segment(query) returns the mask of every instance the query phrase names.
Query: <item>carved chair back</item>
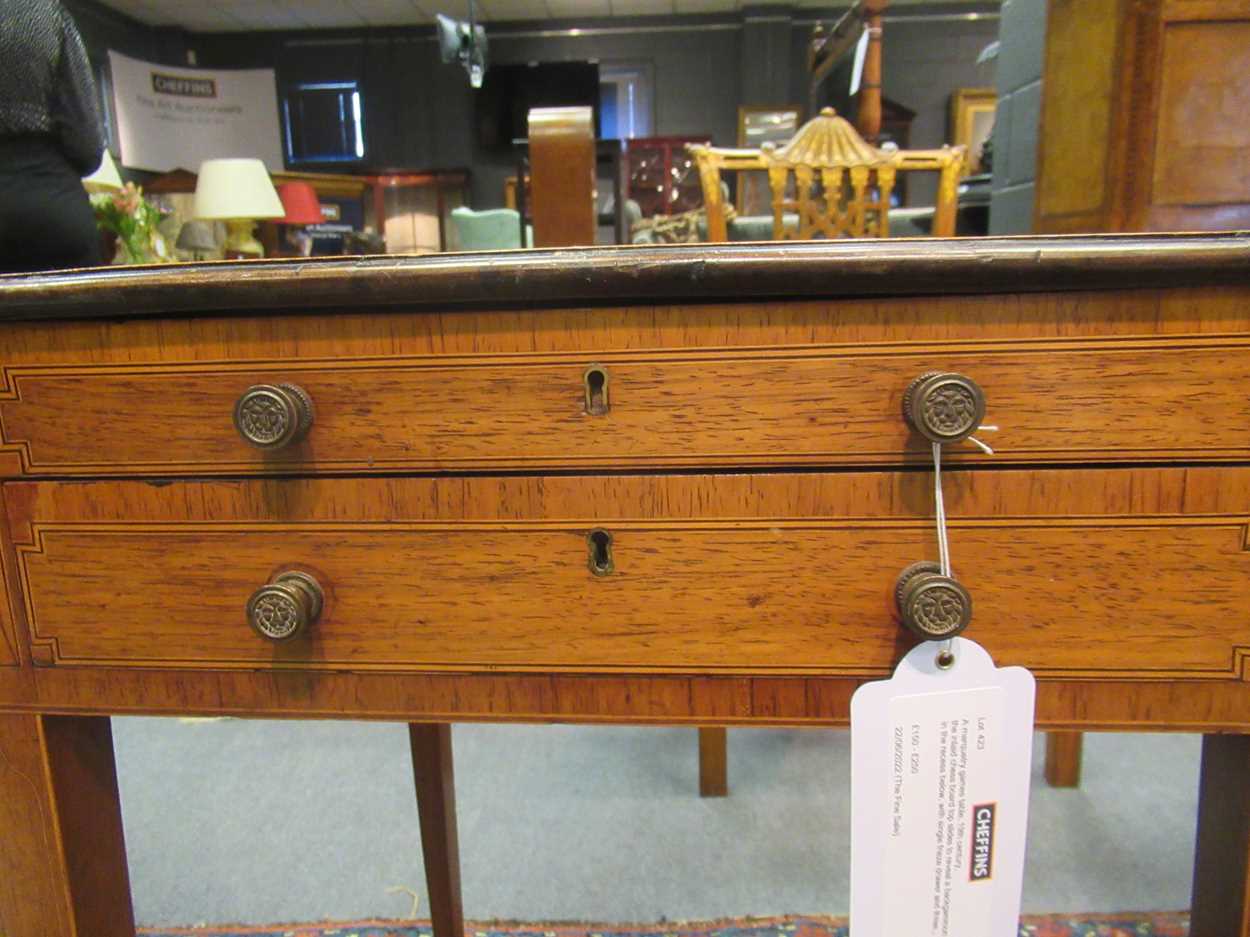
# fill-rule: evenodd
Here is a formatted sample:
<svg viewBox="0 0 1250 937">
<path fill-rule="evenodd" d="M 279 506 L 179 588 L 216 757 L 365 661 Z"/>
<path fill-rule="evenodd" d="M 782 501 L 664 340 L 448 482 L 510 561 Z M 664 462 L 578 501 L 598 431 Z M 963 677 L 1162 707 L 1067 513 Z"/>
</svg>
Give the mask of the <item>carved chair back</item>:
<svg viewBox="0 0 1250 937">
<path fill-rule="evenodd" d="M 794 137 L 781 148 L 766 144 L 761 150 L 729 149 L 697 144 L 687 146 L 698 165 L 708 219 L 708 240 L 729 240 L 720 180 L 721 170 L 764 170 L 768 174 L 773 214 L 772 239 L 788 239 L 888 237 L 890 198 L 898 172 L 916 170 L 939 171 L 940 177 L 932 232 L 936 236 L 954 235 L 957 185 L 965 148 L 944 146 L 941 150 L 907 151 L 872 147 L 858 134 L 852 125 L 828 107 L 798 130 Z"/>
</svg>

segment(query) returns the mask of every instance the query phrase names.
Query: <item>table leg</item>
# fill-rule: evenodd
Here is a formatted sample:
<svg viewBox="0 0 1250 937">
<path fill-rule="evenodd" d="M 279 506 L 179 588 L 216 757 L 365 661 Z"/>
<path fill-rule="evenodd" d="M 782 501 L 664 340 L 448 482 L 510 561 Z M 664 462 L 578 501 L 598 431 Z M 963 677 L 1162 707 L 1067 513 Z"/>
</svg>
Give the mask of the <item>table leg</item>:
<svg viewBox="0 0 1250 937">
<path fill-rule="evenodd" d="M 698 729 L 699 751 L 700 797 L 723 797 L 728 795 L 727 762 L 727 730 L 723 727 L 702 727 Z"/>
<path fill-rule="evenodd" d="M 409 728 L 431 919 L 434 937 L 463 937 L 464 929 L 461 897 L 459 856 L 455 804 L 451 725 L 443 723 L 432 724 L 410 723 Z"/>
<path fill-rule="evenodd" d="M 1079 732 L 1066 732 L 1053 731 L 1046 734 L 1046 744 L 1045 777 L 1050 787 L 1059 788 L 1079 788 L 1080 782 L 1083 741 L 1083 734 Z"/>
<path fill-rule="evenodd" d="M 77 717 L 0 713 L 0 933 L 6 937 L 134 937 L 135 933 L 109 718 L 105 717 Z"/>
<path fill-rule="evenodd" d="M 1250 937 L 1250 735 L 1206 735 L 1203 742 L 1190 937 Z"/>
</svg>

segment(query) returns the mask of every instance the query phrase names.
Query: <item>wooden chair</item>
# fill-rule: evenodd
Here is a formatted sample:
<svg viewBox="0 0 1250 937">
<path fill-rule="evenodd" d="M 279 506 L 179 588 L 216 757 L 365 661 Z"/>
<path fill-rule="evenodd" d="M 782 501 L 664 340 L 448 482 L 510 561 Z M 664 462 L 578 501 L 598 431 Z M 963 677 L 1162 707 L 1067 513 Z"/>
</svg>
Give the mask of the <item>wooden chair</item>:
<svg viewBox="0 0 1250 937">
<path fill-rule="evenodd" d="M 918 151 L 877 148 L 865 142 L 852 125 L 827 107 L 820 114 L 802 126 L 791 140 L 780 148 L 767 145 L 760 149 L 731 149 L 698 144 L 687 145 L 698 166 L 707 214 L 708 241 L 729 240 L 721 183 L 721 171 L 767 171 L 773 212 L 772 239 L 888 237 L 890 196 L 899 171 L 938 171 L 939 183 L 932 233 L 936 236 L 954 235 L 957 188 L 966 148 L 945 146 L 940 149 Z"/>
</svg>

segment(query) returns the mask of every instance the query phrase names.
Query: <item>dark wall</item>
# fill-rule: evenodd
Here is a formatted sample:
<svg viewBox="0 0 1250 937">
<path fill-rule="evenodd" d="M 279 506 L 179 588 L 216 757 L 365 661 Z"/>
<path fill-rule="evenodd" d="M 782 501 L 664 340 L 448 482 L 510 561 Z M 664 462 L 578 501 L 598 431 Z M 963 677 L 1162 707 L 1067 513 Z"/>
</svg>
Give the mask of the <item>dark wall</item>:
<svg viewBox="0 0 1250 937">
<path fill-rule="evenodd" d="M 431 27 L 354 31 L 185 35 L 179 31 L 143 29 L 87 0 L 69 0 L 93 49 L 111 48 L 157 61 L 185 63 L 188 48 L 196 53 L 198 66 L 212 68 L 274 67 L 280 83 L 349 78 L 362 82 L 367 160 L 371 168 L 471 168 L 473 175 L 472 204 L 479 209 L 503 204 L 503 179 L 516 171 L 511 154 L 481 150 L 473 126 L 473 94 L 462 69 L 440 63 Z M 653 132 L 658 135 L 710 134 L 717 144 L 736 145 L 739 104 L 807 105 L 806 45 L 813 23 L 781 7 L 749 8 L 733 16 L 490 25 L 490 61 L 499 64 L 571 60 L 647 64 L 655 77 Z M 945 16 L 939 10 L 921 21 L 891 16 L 885 26 L 884 94 L 917 112 L 910 143 L 914 147 L 938 146 L 945 141 L 950 92 L 958 88 L 992 83 L 974 64 L 979 51 L 997 35 L 997 18 L 975 20 Z M 913 204 L 931 203 L 935 181 L 918 178 L 909 193 Z M 577 25 L 583 28 L 581 36 L 549 35 Z"/>
<path fill-rule="evenodd" d="M 501 64 L 516 64 L 532 61 L 589 60 L 605 62 L 649 62 L 653 68 L 655 96 L 653 133 L 658 136 L 708 134 L 716 141 L 732 141 L 736 139 L 739 96 L 738 67 L 741 60 L 742 31 L 727 24 L 708 23 L 679 31 L 620 33 L 575 37 L 545 38 L 491 38 L 491 56 Z M 476 153 L 474 203 L 502 205 L 503 179 L 516 171 L 509 159 Z M 456 76 L 463 84 L 463 74 Z"/>
<path fill-rule="evenodd" d="M 997 66 L 998 104 L 994 132 L 994 171 L 990 219 L 990 234 L 1018 234 L 1032 231 L 1034 199 L 1047 7 L 1045 0 L 1005 0 Z"/>
<path fill-rule="evenodd" d="M 129 56 L 163 64 L 185 64 L 185 49 L 184 34 L 181 30 L 146 26 L 111 9 L 88 0 L 62 0 L 63 6 L 70 12 L 82 37 L 93 62 L 103 62 L 110 49 Z"/>
<path fill-rule="evenodd" d="M 976 60 L 983 49 L 997 38 L 999 22 L 992 10 L 977 8 L 961 11 L 941 10 L 909 16 L 888 16 L 883 27 L 883 95 L 916 112 L 911 127 L 909 146 L 916 149 L 936 148 L 949 141 L 949 113 L 951 93 L 960 88 L 994 86 L 992 65 L 976 66 Z M 794 99 L 807 104 L 806 47 L 811 27 L 794 30 L 792 93 Z M 922 173 L 908 179 L 908 202 L 912 205 L 933 205 L 937 183 L 937 174 Z M 968 19 L 965 14 L 980 11 L 984 18 Z"/>
<path fill-rule="evenodd" d="M 367 159 L 372 167 L 471 168 L 473 173 L 473 205 L 480 208 L 502 205 L 504 179 L 516 171 L 512 154 L 479 149 L 473 126 L 473 93 L 462 68 L 442 64 L 430 30 L 389 30 L 372 34 L 212 36 L 192 37 L 202 67 L 276 67 L 280 86 L 285 82 L 354 78 L 362 84 Z M 678 24 L 679 29 L 624 29 L 614 24 L 608 32 L 577 36 L 535 36 L 533 27 L 519 29 L 491 28 L 490 62 L 501 65 L 576 60 L 648 63 L 655 77 L 654 134 L 663 135 L 707 133 L 719 141 L 734 142 L 736 133 L 742 29 L 739 24 L 710 22 Z"/>
</svg>

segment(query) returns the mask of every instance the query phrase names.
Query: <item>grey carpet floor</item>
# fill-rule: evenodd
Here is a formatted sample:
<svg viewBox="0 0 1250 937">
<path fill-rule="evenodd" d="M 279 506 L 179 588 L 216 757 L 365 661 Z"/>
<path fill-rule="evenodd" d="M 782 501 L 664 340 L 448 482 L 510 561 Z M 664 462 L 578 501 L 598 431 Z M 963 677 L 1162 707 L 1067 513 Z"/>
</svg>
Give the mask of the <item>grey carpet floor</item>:
<svg viewBox="0 0 1250 937">
<path fill-rule="evenodd" d="M 849 819 L 849 736 L 837 730 L 737 730 L 729 736 L 731 797 L 704 801 L 697 796 L 696 737 L 693 729 L 463 726 L 454 731 L 465 912 L 475 919 L 646 921 L 789 913 L 846 914 L 848 901 Z M 264 923 L 408 915 L 415 892 L 425 913 L 424 882 L 405 727 L 392 724 L 116 719 L 115 736 L 136 914 L 141 924 Z M 1035 748 L 1025 911 L 1164 910 L 1188 907 L 1195 818 L 1199 740 L 1191 735 L 1088 735 L 1083 785 L 1079 790 L 1049 790 L 1040 777 L 1041 744 Z"/>
</svg>

